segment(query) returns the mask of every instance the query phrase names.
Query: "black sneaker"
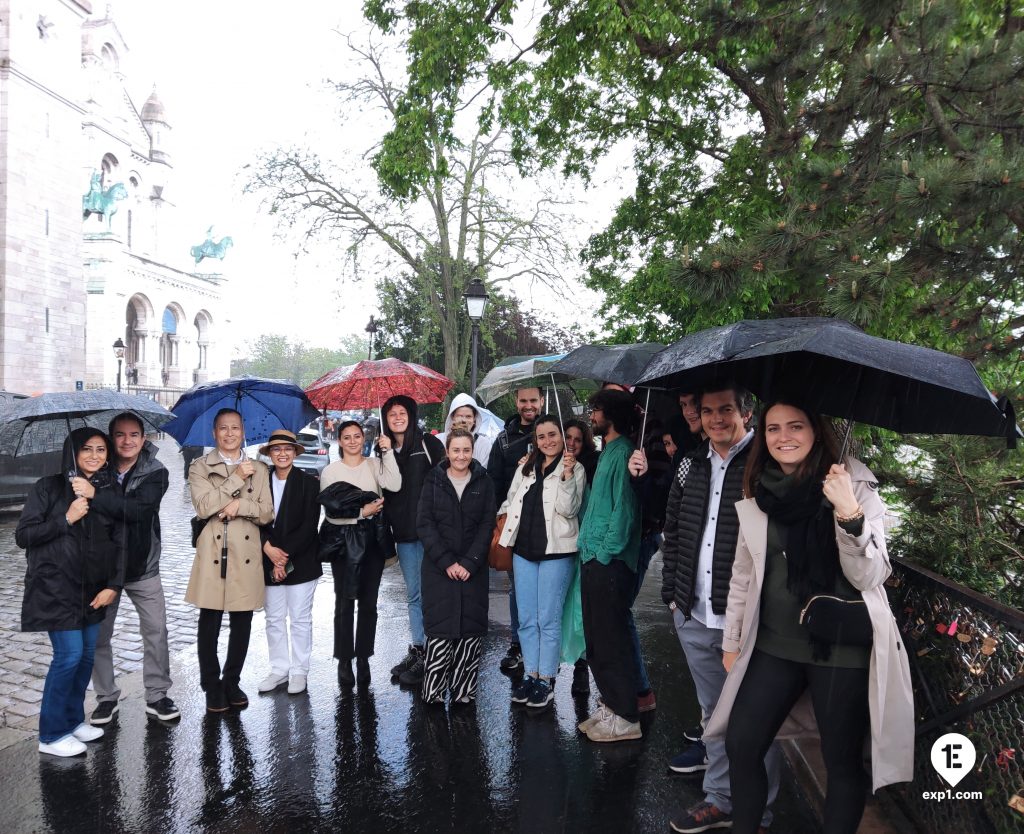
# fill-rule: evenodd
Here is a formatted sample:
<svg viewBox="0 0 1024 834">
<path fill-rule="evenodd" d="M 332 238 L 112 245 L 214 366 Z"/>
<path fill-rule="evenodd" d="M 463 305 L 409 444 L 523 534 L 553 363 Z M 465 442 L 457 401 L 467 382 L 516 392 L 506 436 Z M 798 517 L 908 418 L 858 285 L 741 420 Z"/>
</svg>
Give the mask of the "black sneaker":
<svg viewBox="0 0 1024 834">
<path fill-rule="evenodd" d="M 530 698 L 538 679 L 531 677 L 525 677 L 513 688 L 511 698 L 512 702 L 518 704 L 526 704 Z"/>
<path fill-rule="evenodd" d="M 578 660 L 574 666 L 571 688 L 571 694 L 574 696 L 580 696 L 589 695 L 590 691 L 590 685 L 589 666 L 585 660 Z"/>
<path fill-rule="evenodd" d="M 522 674 L 524 670 L 521 648 L 518 643 L 512 643 L 507 653 L 500 661 L 500 671 L 505 674 L 511 676 L 517 676 Z"/>
<path fill-rule="evenodd" d="M 692 742 L 702 741 L 703 728 L 701 724 L 699 724 L 684 731 L 683 735 L 685 740 Z"/>
<path fill-rule="evenodd" d="M 145 709 L 146 713 L 158 717 L 159 719 L 167 721 L 180 718 L 180 712 L 171 698 L 165 697 L 154 702 L 148 703 Z"/>
<path fill-rule="evenodd" d="M 526 702 L 526 707 L 539 709 L 546 707 L 551 703 L 554 697 L 553 682 L 550 685 L 546 680 L 538 678 L 534 682 L 533 688 Z"/>
<path fill-rule="evenodd" d="M 400 676 L 405 671 L 415 664 L 419 656 L 417 652 L 418 647 L 410 644 L 407 654 L 398 664 L 391 668 L 390 673 L 393 678 Z M 422 648 L 418 650 L 422 653 Z"/>
<path fill-rule="evenodd" d="M 229 708 L 229 703 L 221 685 L 215 685 L 208 689 L 205 694 L 207 711 L 213 713 L 220 713 L 227 712 Z"/>
<path fill-rule="evenodd" d="M 425 674 L 425 654 L 423 649 L 416 648 L 416 658 L 413 664 L 400 674 L 398 678 L 399 684 L 404 687 L 417 687 L 421 685 Z"/>
<path fill-rule="evenodd" d="M 240 709 L 246 708 L 249 703 L 247 696 L 240 688 L 237 682 L 224 682 L 223 687 L 225 696 L 230 706 Z"/>
<path fill-rule="evenodd" d="M 103 725 L 111 722 L 113 715 L 119 711 L 119 703 L 116 701 L 103 701 L 98 703 L 90 717 L 90 723 L 93 725 Z"/>
<path fill-rule="evenodd" d="M 683 834 L 696 834 L 710 830 L 732 828 L 732 822 L 731 815 L 726 813 L 709 802 L 700 802 L 688 809 L 671 820 L 670 825 L 671 830 Z"/>
</svg>

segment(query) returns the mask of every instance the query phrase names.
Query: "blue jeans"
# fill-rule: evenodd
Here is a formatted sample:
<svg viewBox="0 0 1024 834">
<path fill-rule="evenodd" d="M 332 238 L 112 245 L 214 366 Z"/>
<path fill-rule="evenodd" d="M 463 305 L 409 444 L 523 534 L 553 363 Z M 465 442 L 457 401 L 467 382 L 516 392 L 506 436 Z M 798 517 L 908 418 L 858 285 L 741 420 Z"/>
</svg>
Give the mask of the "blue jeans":
<svg viewBox="0 0 1024 834">
<path fill-rule="evenodd" d="M 92 670 L 96 644 L 101 624 L 95 623 L 78 630 L 47 632 L 53 648 L 53 656 L 45 681 L 39 720 L 39 738 L 42 743 L 52 743 L 68 735 L 85 720 L 84 711 L 84 699 Z"/>
<path fill-rule="evenodd" d="M 421 595 L 421 573 L 424 554 L 423 544 L 418 541 L 396 543 L 397 555 L 406 586 L 411 644 L 422 648 L 425 644 Z"/>
<path fill-rule="evenodd" d="M 519 620 L 518 634 L 523 656 L 525 674 L 550 678 L 556 677 L 560 661 L 562 614 L 565 600 L 573 573 L 574 563 L 571 557 L 532 562 L 516 554 L 513 558 L 515 583 Z"/>
<path fill-rule="evenodd" d="M 635 583 L 631 605 L 635 603 L 644 580 L 645 575 L 654 554 L 658 549 L 662 538 L 660 533 L 655 532 L 641 538 L 640 544 Z M 636 669 L 637 693 L 646 693 L 651 687 L 642 655 L 640 642 L 631 607 L 629 614 L 629 624 L 634 661 Z"/>
</svg>

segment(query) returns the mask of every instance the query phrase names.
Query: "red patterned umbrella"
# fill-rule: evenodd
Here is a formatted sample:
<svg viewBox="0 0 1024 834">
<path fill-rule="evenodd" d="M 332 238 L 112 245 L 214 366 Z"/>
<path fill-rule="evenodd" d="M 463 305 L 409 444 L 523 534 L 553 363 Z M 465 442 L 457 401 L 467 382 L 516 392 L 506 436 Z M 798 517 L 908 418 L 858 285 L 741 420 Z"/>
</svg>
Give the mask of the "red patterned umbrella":
<svg viewBox="0 0 1024 834">
<path fill-rule="evenodd" d="M 406 362 L 393 358 L 377 360 L 366 360 L 329 371 L 305 389 L 310 401 L 319 409 L 361 409 L 378 408 L 393 395 L 405 395 L 420 404 L 441 402 L 456 383 L 441 374 L 419 364 Z"/>
</svg>

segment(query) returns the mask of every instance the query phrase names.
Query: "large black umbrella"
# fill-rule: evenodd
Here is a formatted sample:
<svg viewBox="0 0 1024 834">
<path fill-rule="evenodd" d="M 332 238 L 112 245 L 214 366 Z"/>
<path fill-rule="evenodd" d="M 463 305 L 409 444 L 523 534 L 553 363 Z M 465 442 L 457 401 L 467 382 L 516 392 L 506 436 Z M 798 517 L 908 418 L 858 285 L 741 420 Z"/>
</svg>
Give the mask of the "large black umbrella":
<svg viewBox="0 0 1024 834">
<path fill-rule="evenodd" d="M 73 429 L 88 426 L 106 432 L 111 419 L 122 412 L 135 413 L 151 431 L 157 431 L 174 417 L 167 409 L 150 399 L 105 389 L 87 391 L 52 393 L 16 400 L 5 407 L 0 415 L 0 452 L 14 456 L 57 451 L 62 449 L 64 441 Z"/>
<path fill-rule="evenodd" d="M 848 321 L 825 318 L 790 318 L 786 319 L 743 321 L 690 334 L 654 356 L 639 383 L 692 391 L 711 381 L 734 380 L 762 399 L 788 395 L 798 397 L 807 407 L 831 416 L 861 422 L 903 433 L 947 433 L 1006 437 L 1011 446 L 1020 432 L 1016 425 L 1012 405 L 1004 399 L 997 401 L 985 386 L 971 362 L 942 352 L 870 336 Z"/>
<path fill-rule="evenodd" d="M 627 386 L 636 385 L 652 357 L 665 347 L 658 343 L 637 343 L 635 344 L 601 345 L 584 345 L 567 354 L 549 369 L 550 373 L 561 374 L 577 378 L 585 378 Z"/>
</svg>

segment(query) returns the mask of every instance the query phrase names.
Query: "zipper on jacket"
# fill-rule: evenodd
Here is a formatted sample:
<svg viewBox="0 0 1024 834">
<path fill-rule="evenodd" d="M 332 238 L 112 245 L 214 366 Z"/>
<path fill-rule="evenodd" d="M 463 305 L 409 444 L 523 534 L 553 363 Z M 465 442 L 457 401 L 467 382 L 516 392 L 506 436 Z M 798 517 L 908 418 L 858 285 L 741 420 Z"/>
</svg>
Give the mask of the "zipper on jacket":
<svg viewBox="0 0 1024 834">
<path fill-rule="evenodd" d="M 833 595 L 823 594 L 818 594 L 810 598 L 805 606 L 801 611 L 799 619 L 799 624 L 804 624 L 805 617 L 808 609 L 816 599 L 829 599 L 846 604 L 858 604 L 862 605 L 866 604 L 864 600 L 851 600 L 843 599 Z"/>
</svg>

